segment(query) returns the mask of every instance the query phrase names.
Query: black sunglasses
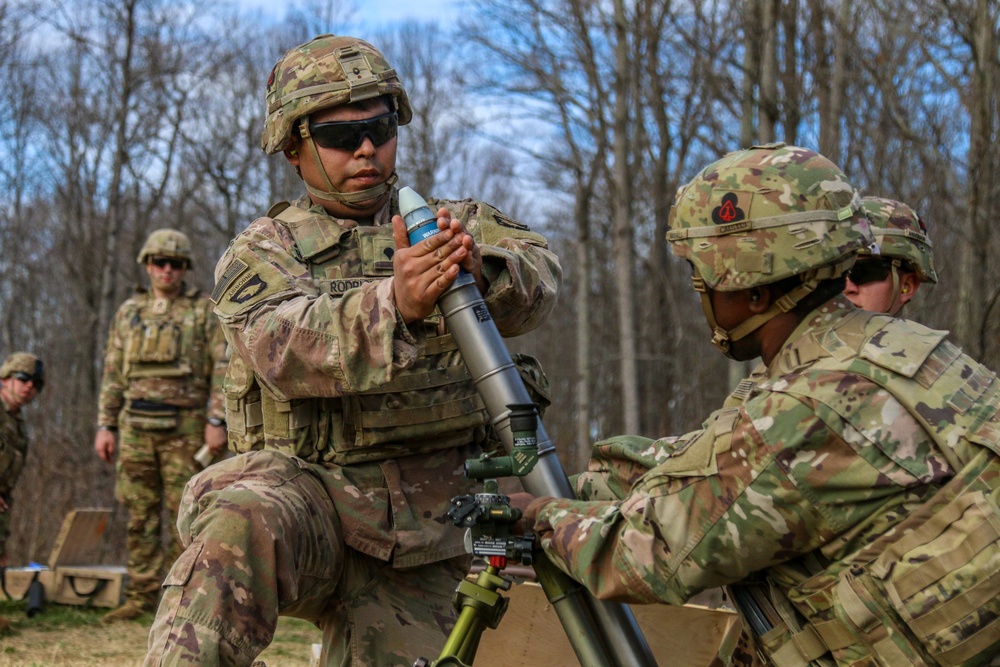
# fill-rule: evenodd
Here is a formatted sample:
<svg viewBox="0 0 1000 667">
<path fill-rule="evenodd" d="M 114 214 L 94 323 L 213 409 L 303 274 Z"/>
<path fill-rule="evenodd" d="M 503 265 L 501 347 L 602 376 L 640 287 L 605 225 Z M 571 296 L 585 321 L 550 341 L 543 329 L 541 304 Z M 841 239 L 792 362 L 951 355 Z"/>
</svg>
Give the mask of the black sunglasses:
<svg viewBox="0 0 1000 667">
<path fill-rule="evenodd" d="M 169 265 L 173 270 L 181 270 L 187 268 L 187 260 L 175 258 L 161 257 L 153 257 L 150 261 L 152 264 L 160 268 L 163 268 Z"/>
<path fill-rule="evenodd" d="M 355 121 L 335 121 L 309 124 L 309 131 L 315 142 L 323 148 L 353 151 L 360 147 L 366 136 L 370 139 L 375 147 L 381 146 L 393 138 L 397 136 L 398 117 L 396 112 L 391 112 L 368 119 Z"/>
<path fill-rule="evenodd" d="M 11 374 L 15 378 L 25 383 L 31 381 L 36 389 L 36 390 L 40 392 L 44 385 L 44 381 L 36 378 L 34 376 L 24 372 L 17 371 Z"/>
<path fill-rule="evenodd" d="M 862 260 L 856 262 L 847 273 L 848 278 L 856 285 L 862 285 L 886 280 L 890 275 L 893 265 L 891 261 L 875 260 Z"/>
</svg>

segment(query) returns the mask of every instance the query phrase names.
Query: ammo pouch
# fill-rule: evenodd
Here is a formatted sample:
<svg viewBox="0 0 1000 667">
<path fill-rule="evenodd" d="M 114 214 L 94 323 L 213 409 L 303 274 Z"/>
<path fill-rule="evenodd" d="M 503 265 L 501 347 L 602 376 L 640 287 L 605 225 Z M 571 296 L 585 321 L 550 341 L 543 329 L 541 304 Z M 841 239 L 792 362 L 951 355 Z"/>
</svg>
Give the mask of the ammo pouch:
<svg viewBox="0 0 1000 667">
<path fill-rule="evenodd" d="M 325 461 L 343 465 L 395 458 L 451 448 L 483 439 L 487 413 L 450 334 L 427 339 L 424 345 L 423 355 L 413 366 L 390 382 L 375 389 L 335 398 L 320 398 L 277 400 L 266 389 L 261 392 L 264 436 L 269 448 L 278 448 L 309 461 Z"/>
<path fill-rule="evenodd" d="M 147 320 L 141 322 L 141 326 L 133 329 L 125 351 L 126 360 L 134 364 L 139 363 L 168 363 L 176 360 L 180 352 L 182 336 L 180 327 L 170 321 Z"/>
<path fill-rule="evenodd" d="M 134 429 L 150 431 L 162 431 L 176 429 L 179 423 L 179 410 L 176 406 L 139 400 L 132 400 L 124 410 L 123 421 L 126 426 Z"/>
<path fill-rule="evenodd" d="M 252 370 L 241 356 L 234 354 L 230 358 L 223 386 L 225 401 L 228 441 L 230 449 L 238 454 L 263 448 L 263 417 L 261 403 L 261 392 Z"/>
</svg>

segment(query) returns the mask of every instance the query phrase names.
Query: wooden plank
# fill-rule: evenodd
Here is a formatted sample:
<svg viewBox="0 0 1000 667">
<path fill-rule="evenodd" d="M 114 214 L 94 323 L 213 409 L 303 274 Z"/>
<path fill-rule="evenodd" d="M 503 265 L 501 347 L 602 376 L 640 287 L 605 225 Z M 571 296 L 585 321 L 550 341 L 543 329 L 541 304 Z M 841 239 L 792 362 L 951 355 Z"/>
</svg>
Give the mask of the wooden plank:
<svg viewBox="0 0 1000 667">
<path fill-rule="evenodd" d="M 111 509 L 92 508 L 88 509 L 76 509 L 67 513 L 52 549 L 48 565 L 53 570 L 60 566 L 94 565 L 99 562 L 100 554 L 101 538 L 107 526 L 111 513 Z"/>
<path fill-rule="evenodd" d="M 545 665 L 555 667 L 575 667 L 579 664 L 555 612 L 536 583 L 528 582 L 514 586 L 506 595 L 510 598 L 510 605 L 498 629 L 484 631 L 474 667 L 522 667 L 526 665 Z M 737 618 L 735 612 L 693 605 L 677 606 L 667 605 L 633 605 L 632 610 L 659 665 L 675 667 L 704 667 L 715 657 L 719 644 Z"/>
</svg>

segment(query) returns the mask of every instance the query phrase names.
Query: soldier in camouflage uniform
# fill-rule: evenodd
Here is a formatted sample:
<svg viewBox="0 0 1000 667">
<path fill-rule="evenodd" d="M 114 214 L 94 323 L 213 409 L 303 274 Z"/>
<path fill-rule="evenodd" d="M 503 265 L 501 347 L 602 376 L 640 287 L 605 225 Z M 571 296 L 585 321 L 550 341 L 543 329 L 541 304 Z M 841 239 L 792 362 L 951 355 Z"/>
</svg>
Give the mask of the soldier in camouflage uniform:
<svg viewBox="0 0 1000 667">
<path fill-rule="evenodd" d="M 876 197 L 866 197 L 861 201 L 879 250 L 867 248 L 858 251 L 859 258 L 848 273 L 844 293 L 857 307 L 897 316 L 905 304 L 913 298 L 922 283 L 937 284 L 937 275 L 933 263 L 933 250 L 924 221 L 910 206 L 898 201 Z"/>
<path fill-rule="evenodd" d="M 837 167 L 813 151 L 778 144 L 735 152 L 705 168 L 678 192 L 667 237 L 675 254 L 689 263 L 716 346 L 735 359 L 763 358 L 763 375 L 746 380 L 695 433 L 656 440 L 625 436 L 598 443 L 589 470 L 576 480 L 580 500 L 513 497 L 553 561 L 601 597 L 635 602 L 681 604 L 701 590 L 727 585 L 752 636 L 759 661 L 781 666 L 976 665 L 995 659 L 1000 649 L 1000 414 L 1000 386 L 994 374 L 950 344 L 941 331 L 855 308 L 840 292 L 858 250 L 874 242 L 857 193 Z"/>
<path fill-rule="evenodd" d="M 12 493 L 27 458 L 28 442 L 20 410 L 32 402 L 44 386 L 44 369 L 42 361 L 31 353 L 17 352 L 8 356 L 0 368 L 0 567 L 7 566 L 6 541 L 10 532 L 9 512 L 12 504 Z M 0 634 L 7 632 L 10 627 L 8 621 L 0 615 Z"/>
<path fill-rule="evenodd" d="M 308 196 L 275 206 L 237 237 L 217 267 L 213 299 L 233 352 L 225 390 L 232 444 L 249 451 L 197 475 L 187 486 L 179 524 L 187 549 L 171 570 L 151 634 L 146 665 L 248 665 L 271 642 L 279 614 L 309 619 L 323 629 L 323 666 L 410 664 L 415 656 L 439 653 L 454 622 L 453 591 L 469 565 L 461 534 L 444 518 L 451 497 L 471 490 L 463 466 L 484 440 L 488 417 L 457 348 L 434 305 L 462 267 L 473 275 L 502 334 L 517 335 L 533 329 L 551 310 L 562 271 L 543 238 L 482 202 L 430 200 L 442 232 L 410 248 L 395 189 L 396 127 L 410 121 L 412 112 L 403 86 L 380 52 L 361 39 L 324 35 L 285 53 L 268 79 L 263 151 L 284 154 L 303 179 Z"/>
<path fill-rule="evenodd" d="M 186 482 L 199 468 L 193 457 L 200 447 L 207 444 L 212 452 L 218 455 L 226 444 L 225 413 L 222 388 L 226 366 L 226 343 L 211 303 L 198 289 L 187 286 L 183 280 L 191 264 L 191 245 L 186 235 L 174 229 L 159 229 L 150 234 L 136 260 L 145 267 L 151 283 L 150 289 L 141 288 L 118 309 L 109 331 L 100 396 L 95 451 L 106 463 L 112 463 L 118 450 L 116 497 L 130 512 L 127 530 L 128 582 L 125 604 L 105 615 L 104 621 L 129 620 L 155 608 L 163 575 L 182 550 L 174 524 L 160 521 L 164 505 L 175 518 Z M 120 431 L 120 446 L 115 438 Z"/>
</svg>

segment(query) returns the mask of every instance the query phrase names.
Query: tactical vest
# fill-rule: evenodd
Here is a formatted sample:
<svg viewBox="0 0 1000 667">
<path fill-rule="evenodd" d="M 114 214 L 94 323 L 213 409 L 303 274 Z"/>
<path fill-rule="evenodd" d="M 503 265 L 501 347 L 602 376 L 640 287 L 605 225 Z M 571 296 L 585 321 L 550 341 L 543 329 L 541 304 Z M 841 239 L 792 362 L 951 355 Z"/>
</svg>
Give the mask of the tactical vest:
<svg viewBox="0 0 1000 667">
<path fill-rule="evenodd" d="M 455 447 L 483 440 L 487 420 L 486 411 L 452 336 L 444 331 L 440 315 L 434 315 L 423 322 L 427 334 L 416 362 L 388 383 L 376 388 L 339 397 L 281 400 L 256 381 L 251 367 L 234 355 L 226 377 L 227 418 L 232 436 L 229 443 L 240 450 L 263 447 L 279 450 L 312 462 L 326 461 L 343 465 L 382 460 Z M 359 226 L 349 230 L 336 226 L 328 216 L 319 215 L 291 206 L 269 210 L 269 216 L 288 228 L 295 240 L 295 251 L 302 257 L 320 291 L 337 299 L 349 289 L 391 277 L 394 246 L 391 226 Z"/>
<path fill-rule="evenodd" d="M 761 658 L 779 667 L 810 665 L 982 665 L 1000 652 L 1000 426 L 1000 386 L 994 374 L 945 340 L 945 333 L 860 311 L 798 352 L 815 368 L 859 374 L 890 392 L 925 429 L 957 474 L 891 531 L 846 559 L 806 568 L 814 574 L 803 581 L 802 573 L 790 564 L 770 568 L 763 580 L 732 587 L 760 603 L 754 610 L 772 629 L 754 639 Z M 761 382 L 756 390 L 785 392 L 805 397 L 811 393 L 806 380 L 782 386 Z M 748 628 L 755 622 L 740 605 Z M 851 424 L 862 431 L 865 424 Z"/>
<path fill-rule="evenodd" d="M 179 378 L 195 374 L 195 368 L 204 367 L 209 344 L 204 335 L 206 321 L 210 314 L 211 302 L 197 298 L 198 290 L 190 288 L 179 299 L 189 302 L 178 320 L 176 313 L 179 305 L 173 301 L 167 301 L 163 312 L 157 312 L 155 305 L 157 300 L 151 295 L 144 295 L 133 298 L 129 308 L 123 315 L 127 328 L 124 341 L 123 374 L 129 380 L 143 378 Z"/>
<path fill-rule="evenodd" d="M 0 411 L 4 411 L 0 418 L 0 494 L 5 494 L 12 491 L 24 466 L 28 445 L 22 420 L 7 413 L 4 404 L 0 400 Z"/>
</svg>

